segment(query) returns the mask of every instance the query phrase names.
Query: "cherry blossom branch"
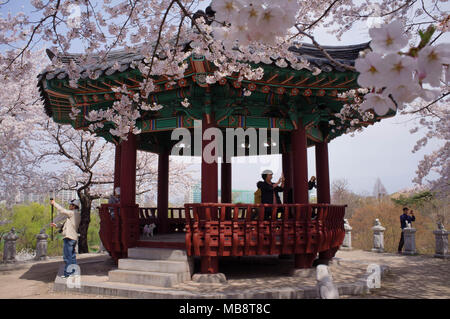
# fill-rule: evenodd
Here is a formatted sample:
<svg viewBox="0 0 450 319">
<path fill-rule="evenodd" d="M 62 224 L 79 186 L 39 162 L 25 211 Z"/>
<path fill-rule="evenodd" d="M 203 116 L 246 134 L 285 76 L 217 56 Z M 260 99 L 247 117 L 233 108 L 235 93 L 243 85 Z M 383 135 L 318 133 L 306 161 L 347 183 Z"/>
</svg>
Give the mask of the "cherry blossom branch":
<svg viewBox="0 0 450 319">
<path fill-rule="evenodd" d="M 328 60 L 338 66 L 350 71 L 356 71 L 355 67 L 344 64 L 341 63 L 337 61 L 317 42 L 313 36 L 307 33 L 302 30 L 297 26 L 296 27 L 299 33 L 306 36 L 311 39 L 312 42 L 314 46 L 318 49 L 325 55 Z"/>
<path fill-rule="evenodd" d="M 151 61 L 147 75 L 147 78 L 149 78 L 151 73 L 154 61 L 154 57 L 155 59 L 157 49 L 160 43 L 163 27 L 169 12 L 175 2 L 175 0 L 172 0 L 167 8 L 165 12 L 159 28 L 158 33 L 157 39 L 155 44 L 152 56 Z"/>
<path fill-rule="evenodd" d="M 55 19 L 58 12 L 59 5 L 61 0 L 57 0 L 56 7 L 53 14 L 52 14 L 41 19 L 38 23 L 33 29 L 31 34 L 26 44 L 20 51 L 15 58 L 14 57 L 8 65 L 7 68 L 8 70 L 12 65 L 19 57 L 23 56 L 23 54 L 30 45 L 32 42 L 34 38 L 34 36 L 38 30 L 43 24 L 47 19 L 51 18 Z"/>
<path fill-rule="evenodd" d="M 393 10 L 392 11 L 381 14 L 380 17 L 383 17 L 394 14 L 406 7 L 410 7 L 416 3 L 418 1 L 416 0 L 407 0 L 404 4 Z M 372 16 L 370 15 L 361 15 L 357 14 L 359 15 L 352 15 L 350 16 L 362 18 L 368 18 Z"/>
<path fill-rule="evenodd" d="M 426 110 L 437 117 L 441 119 L 442 119 L 439 115 L 435 114 L 430 108 L 430 106 L 431 106 L 439 101 L 450 94 L 450 92 L 447 92 L 443 94 L 438 98 L 421 108 L 413 111 L 407 112 L 407 114 L 413 114 L 421 112 L 425 110 Z"/>
<path fill-rule="evenodd" d="M 107 51 L 104 56 L 104 58 L 105 60 L 107 56 L 111 49 L 115 47 L 115 45 L 119 42 L 120 38 L 121 34 L 122 36 L 123 31 L 131 18 L 131 17 L 136 6 L 139 1 L 140 0 L 135 0 L 135 2 L 130 1 L 131 7 L 130 13 L 128 15 L 126 20 L 123 24 L 116 39 Z"/>
<path fill-rule="evenodd" d="M 328 15 L 328 14 L 331 10 L 334 5 L 343 0 L 334 0 L 327 8 L 322 14 L 319 18 L 316 19 L 313 23 L 309 24 L 306 28 L 302 29 L 302 31 L 306 31 L 313 27 L 315 25 Z"/>
</svg>

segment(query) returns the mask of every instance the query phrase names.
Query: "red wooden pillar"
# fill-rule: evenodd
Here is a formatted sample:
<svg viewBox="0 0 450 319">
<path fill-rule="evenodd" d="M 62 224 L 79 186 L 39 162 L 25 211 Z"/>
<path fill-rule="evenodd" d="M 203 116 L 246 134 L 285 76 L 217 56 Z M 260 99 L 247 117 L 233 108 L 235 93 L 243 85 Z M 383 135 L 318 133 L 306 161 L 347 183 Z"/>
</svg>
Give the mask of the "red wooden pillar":
<svg viewBox="0 0 450 319">
<path fill-rule="evenodd" d="M 309 200 L 308 197 L 308 182 L 307 151 L 307 142 L 306 131 L 300 120 L 299 122 L 298 129 L 293 131 L 291 136 L 292 146 L 293 175 L 293 179 L 295 186 L 293 193 L 293 199 L 295 203 L 307 204 Z"/>
<path fill-rule="evenodd" d="M 201 174 L 201 199 L 202 203 L 218 203 L 218 166 L 217 161 L 213 161 L 212 163 L 208 163 L 205 161 L 205 157 L 203 153 L 206 146 L 207 145 L 216 141 L 206 140 L 205 142 L 204 135 L 204 131 L 210 127 L 214 127 L 215 123 L 213 116 L 210 116 L 210 123 L 207 123 L 206 116 L 204 116 L 202 123 L 202 151 Z M 218 256 L 201 256 L 201 273 L 218 273 Z M 201 216 L 200 218 L 205 218 L 205 216 Z"/>
<path fill-rule="evenodd" d="M 328 143 L 326 141 L 315 144 L 316 162 L 317 189 L 317 202 L 320 204 L 330 204 L 331 200 L 330 191 L 329 170 L 328 147 Z M 334 247 L 330 249 L 325 251 L 319 252 L 319 263 L 323 263 L 328 264 L 330 260 L 334 257 L 339 247 Z"/>
<path fill-rule="evenodd" d="M 224 203 L 231 203 L 232 199 L 232 171 L 231 162 L 227 163 L 226 162 L 222 162 L 221 167 L 221 202 Z"/>
<path fill-rule="evenodd" d="M 290 151 L 288 152 L 284 152 L 282 155 L 282 170 L 285 178 L 284 189 L 284 198 L 283 203 L 288 203 L 289 192 L 292 191 L 291 196 L 293 196 L 293 189 L 294 185 L 293 178 L 293 171 L 292 152 Z M 293 200 L 293 198 L 290 199 Z"/>
<path fill-rule="evenodd" d="M 115 157 L 114 176 L 114 190 L 118 187 L 120 187 L 120 180 L 121 160 L 121 144 L 117 144 L 115 148 Z"/>
<path fill-rule="evenodd" d="M 128 248 L 133 247 L 139 238 L 139 209 L 137 204 L 136 206 L 136 163 L 137 153 L 136 136 L 129 132 L 127 140 L 121 142 L 120 167 L 120 187 L 121 191 L 119 215 L 120 225 L 120 234 L 121 256 L 122 258 L 127 256 Z"/>
<path fill-rule="evenodd" d="M 231 203 L 232 201 L 232 172 L 231 159 L 230 157 L 229 162 L 225 162 L 227 161 L 225 155 L 223 161 L 221 165 L 221 203 Z M 231 207 L 227 207 L 225 215 L 227 220 L 231 220 Z"/>
<path fill-rule="evenodd" d="M 315 149 L 316 157 L 316 166 L 317 188 L 317 203 L 330 204 L 330 186 L 329 171 L 328 148 L 328 143 L 326 142 L 316 143 Z"/>
<path fill-rule="evenodd" d="M 103 245 L 108 251 L 115 262 L 117 263 L 119 258 L 124 257 L 123 253 L 124 251 L 121 246 L 120 222 L 118 218 L 111 219 L 111 216 L 108 207 L 102 207 L 100 211 L 100 229 L 99 234 Z M 113 193 L 115 193 L 115 189 L 120 186 L 121 181 L 120 177 L 121 173 L 121 144 L 116 144 L 115 149 L 114 174 L 114 180 Z"/>
<path fill-rule="evenodd" d="M 293 172 L 293 179 L 295 186 L 293 190 L 293 197 L 294 203 L 303 204 L 308 204 L 309 199 L 308 196 L 308 182 L 307 151 L 307 141 L 306 130 L 299 119 L 298 129 L 293 131 L 291 136 L 292 148 Z M 311 268 L 316 254 L 304 254 L 295 254 L 295 268 Z"/>
<path fill-rule="evenodd" d="M 120 177 L 121 199 L 120 201 L 121 205 L 135 205 L 136 201 L 136 161 L 137 155 L 136 136 L 129 132 L 127 141 L 122 141 L 121 146 Z"/>
<path fill-rule="evenodd" d="M 162 150 L 158 156 L 158 187 L 157 210 L 159 226 L 159 233 L 161 234 L 169 232 L 168 225 L 168 203 L 169 181 L 169 152 L 166 150 Z"/>
<path fill-rule="evenodd" d="M 213 117 L 211 117 L 211 122 L 208 124 L 205 117 L 203 120 L 202 125 L 202 151 L 201 174 L 201 199 L 202 203 L 212 202 L 217 204 L 218 200 L 218 167 L 217 160 L 211 163 L 207 163 L 204 158 L 203 153 L 204 147 L 210 143 L 214 143 L 216 141 L 206 140 L 206 142 L 203 138 L 203 134 L 206 129 L 215 126 L 214 123 Z"/>
</svg>

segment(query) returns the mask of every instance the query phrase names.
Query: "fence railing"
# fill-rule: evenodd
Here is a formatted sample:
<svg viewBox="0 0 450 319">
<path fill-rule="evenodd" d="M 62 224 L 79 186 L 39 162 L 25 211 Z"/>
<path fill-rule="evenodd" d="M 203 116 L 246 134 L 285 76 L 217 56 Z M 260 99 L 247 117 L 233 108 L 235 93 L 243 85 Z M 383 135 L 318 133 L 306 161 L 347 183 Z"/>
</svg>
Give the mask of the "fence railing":
<svg viewBox="0 0 450 319">
<path fill-rule="evenodd" d="M 341 246 L 345 235 L 344 224 L 345 206 L 339 206 L 324 204 L 281 204 L 277 205 L 265 204 L 236 204 L 202 203 L 200 204 L 185 204 L 186 218 L 186 246 L 188 255 L 203 256 L 232 256 L 255 255 L 284 254 L 313 254 Z"/>
<path fill-rule="evenodd" d="M 120 258 L 127 257 L 127 251 L 129 247 L 133 247 L 139 239 L 140 233 L 138 205 L 134 205 L 130 206 L 117 204 L 102 204 L 99 209 L 100 221 L 100 228 L 99 235 L 104 247 L 116 261 Z"/>
</svg>

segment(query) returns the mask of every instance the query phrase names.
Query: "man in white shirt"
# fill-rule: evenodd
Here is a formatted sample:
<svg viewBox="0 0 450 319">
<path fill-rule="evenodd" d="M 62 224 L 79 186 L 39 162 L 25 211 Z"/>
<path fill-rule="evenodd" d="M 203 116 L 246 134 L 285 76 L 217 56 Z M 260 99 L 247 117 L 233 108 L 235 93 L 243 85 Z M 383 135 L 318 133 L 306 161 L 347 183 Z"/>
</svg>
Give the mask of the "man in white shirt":
<svg viewBox="0 0 450 319">
<path fill-rule="evenodd" d="M 64 237 L 63 253 L 63 257 L 65 264 L 64 273 L 63 277 L 66 278 L 75 272 L 73 271 L 69 273 L 67 270 L 70 264 L 76 264 L 76 253 L 75 249 L 79 234 L 78 233 L 78 229 L 80 222 L 81 218 L 80 209 L 80 201 L 76 199 L 69 201 L 69 209 L 64 208 L 58 204 L 52 199 L 50 202 L 59 212 L 59 213 L 54 219 L 51 224 L 52 227 L 57 227 L 57 223 L 65 222 L 62 229 L 62 233 Z"/>
</svg>

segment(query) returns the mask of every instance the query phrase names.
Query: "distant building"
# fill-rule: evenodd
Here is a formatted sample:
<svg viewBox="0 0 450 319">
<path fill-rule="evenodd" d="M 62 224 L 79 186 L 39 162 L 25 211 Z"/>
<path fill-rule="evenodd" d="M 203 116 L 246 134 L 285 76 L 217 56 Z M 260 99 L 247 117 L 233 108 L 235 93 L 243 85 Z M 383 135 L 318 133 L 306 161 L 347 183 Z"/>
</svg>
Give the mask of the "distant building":
<svg viewBox="0 0 450 319">
<path fill-rule="evenodd" d="M 235 203 L 244 203 L 253 204 L 254 202 L 254 191 L 244 190 L 232 190 L 232 202 Z"/>
<path fill-rule="evenodd" d="M 39 203 L 43 203 L 45 199 L 46 195 L 44 194 L 27 193 L 19 190 L 15 197 L 15 204 L 21 204 L 35 202 Z"/>
<path fill-rule="evenodd" d="M 232 203 L 254 203 L 254 191 L 244 190 L 232 190 Z M 185 203 L 201 203 L 201 184 L 199 183 L 191 187 L 190 191 L 185 197 Z M 221 200 L 221 191 L 219 188 L 218 193 L 218 197 L 219 203 Z"/>
<path fill-rule="evenodd" d="M 74 199 L 78 199 L 78 195 L 76 191 L 74 190 L 61 190 L 55 194 L 55 201 L 62 203 L 66 203 L 71 200 Z"/>
<path fill-rule="evenodd" d="M 202 184 L 198 183 L 191 188 L 191 192 L 189 192 L 193 195 L 189 196 L 190 203 L 201 203 L 201 185 Z"/>
</svg>

